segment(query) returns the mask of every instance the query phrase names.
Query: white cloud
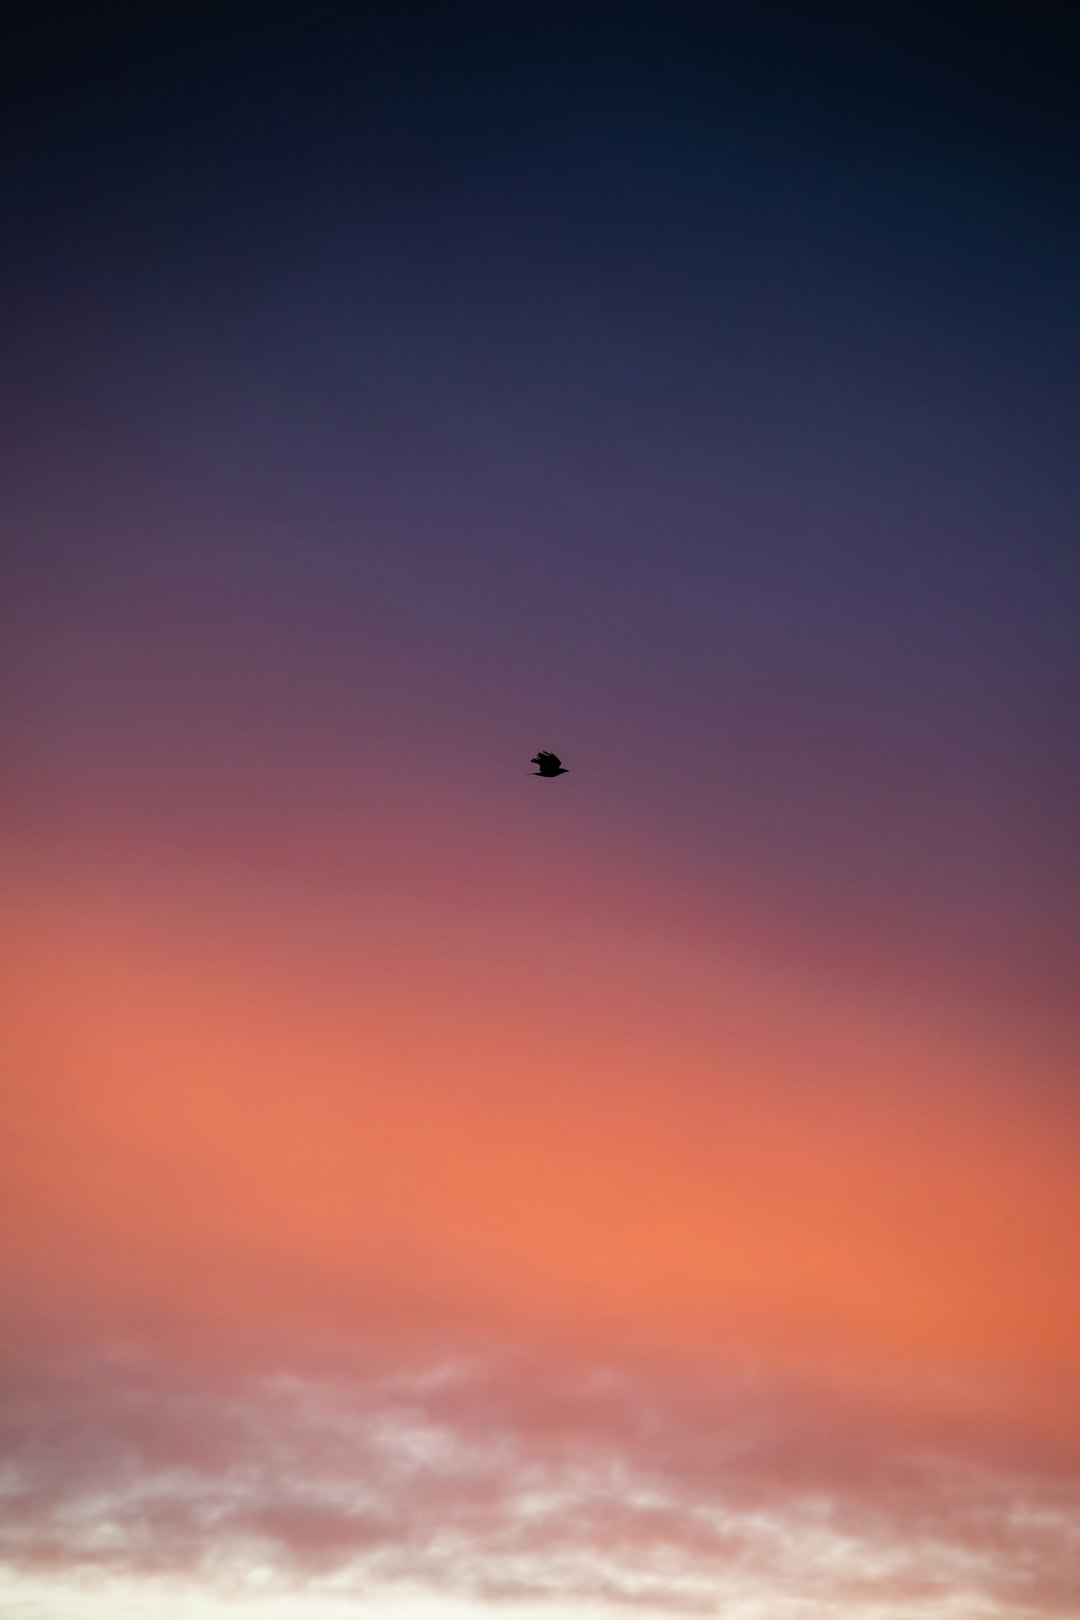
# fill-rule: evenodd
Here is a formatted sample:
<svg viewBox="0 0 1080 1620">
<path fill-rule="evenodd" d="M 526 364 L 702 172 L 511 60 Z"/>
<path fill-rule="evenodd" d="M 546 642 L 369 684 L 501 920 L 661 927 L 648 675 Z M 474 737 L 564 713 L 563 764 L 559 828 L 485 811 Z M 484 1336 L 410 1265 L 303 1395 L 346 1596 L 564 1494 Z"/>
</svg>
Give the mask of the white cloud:
<svg viewBox="0 0 1080 1620">
<path fill-rule="evenodd" d="M 1080 1471 L 1057 1451 L 986 1431 L 960 1432 L 929 1408 L 762 1377 L 597 1377 L 587 1368 L 480 1359 L 453 1369 L 380 1367 L 316 1378 L 198 1379 L 160 1363 L 102 1359 L 47 1376 L 38 1368 L 6 1420 L 8 1507 L 0 1542 L 11 1568 L 9 1608 L 48 1588 L 47 1620 L 123 1620 L 146 1599 L 155 1620 L 246 1613 L 332 1620 L 338 1609 L 439 1620 L 463 1614 L 569 1617 L 630 1612 L 670 1617 L 714 1612 L 736 1620 L 1004 1620 L 1071 1620 L 1080 1609 Z"/>
</svg>

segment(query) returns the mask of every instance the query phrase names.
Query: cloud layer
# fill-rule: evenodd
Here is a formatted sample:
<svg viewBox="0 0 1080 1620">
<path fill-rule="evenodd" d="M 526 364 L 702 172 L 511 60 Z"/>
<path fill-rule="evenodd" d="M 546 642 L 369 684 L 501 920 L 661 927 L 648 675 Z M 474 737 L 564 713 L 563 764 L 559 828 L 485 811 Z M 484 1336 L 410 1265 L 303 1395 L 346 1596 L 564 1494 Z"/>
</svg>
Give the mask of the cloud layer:
<svg viewBox="0 0 1080 1620">
<path fill-rule="evenodd" d="M 285 1588 L 367 1593 L 405 1583 L 476 1600 L 541 1599 L 647 1608 L 670 1614 L 921 1616 L 1071 1616 L 1080 1597 L 1080 1506 L 1076 1448 L 1016 1427 L 969 1392 L 969 1416 L 959 1419 L 956 1393 L 858 1389 L 778 1379 L 749 1367 L 713 1373 L 548 1362 L 473 1352 L 435 1363 L 421 1361 L 247 1377 L 201 1373 L 130 1352 L 12 1375 L 6 1404 L 4 1554 L 17 1569 L 190 1579 L 236 1591 Z"/>
</svg>

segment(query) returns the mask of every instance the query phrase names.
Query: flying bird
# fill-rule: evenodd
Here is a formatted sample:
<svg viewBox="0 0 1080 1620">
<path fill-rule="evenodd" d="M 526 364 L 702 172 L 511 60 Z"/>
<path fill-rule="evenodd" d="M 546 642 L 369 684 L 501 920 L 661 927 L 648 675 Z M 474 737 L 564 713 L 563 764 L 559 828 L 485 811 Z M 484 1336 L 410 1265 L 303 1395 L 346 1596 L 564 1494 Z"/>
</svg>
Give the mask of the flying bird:
<svg viewBox="0 0 1080 1620">
<path fill-rule="evenodd" d="M 550 751 L 542 750 L 530 761 L 538 766 L 538 770 L 534 774 L 545 777 L 555 777 L 560 774 L 566 774 L 566 769 L 561 764 L 559 757 Z"/>
</svg>

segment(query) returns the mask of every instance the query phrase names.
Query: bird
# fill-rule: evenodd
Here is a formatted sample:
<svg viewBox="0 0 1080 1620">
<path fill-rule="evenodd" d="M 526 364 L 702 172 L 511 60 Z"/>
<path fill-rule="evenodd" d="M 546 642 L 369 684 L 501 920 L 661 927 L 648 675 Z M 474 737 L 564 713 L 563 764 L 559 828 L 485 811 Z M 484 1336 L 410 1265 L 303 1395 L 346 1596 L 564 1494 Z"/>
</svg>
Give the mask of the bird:
<svg viewBox="0 0 1080 1620">
<path fill-rule="evenodd" d="M 540 776 L 553 778 L 560 774 L 566 774 L 566 768 L 562 766 L 559 757 L 550 751 L 542 750 L 530 761 L 540 767 L 533 774 Z"/>
</svg>

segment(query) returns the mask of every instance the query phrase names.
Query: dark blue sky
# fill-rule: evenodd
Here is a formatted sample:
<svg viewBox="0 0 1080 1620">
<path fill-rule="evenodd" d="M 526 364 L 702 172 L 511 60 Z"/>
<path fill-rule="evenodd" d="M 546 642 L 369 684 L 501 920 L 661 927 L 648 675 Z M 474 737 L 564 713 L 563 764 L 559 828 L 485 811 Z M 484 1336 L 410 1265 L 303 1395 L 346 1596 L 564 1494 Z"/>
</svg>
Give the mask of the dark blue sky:
<svg viewBox="0 0 1080 1620">
<path fill-rule="evenodd" d="M 1063 8 L 997 6 L 177 6 L 76 22 L 34 7 L 17 50 L 7 193 L 8 404 L 15 601 L 25 623 L 114 624 L 119 686 L 74 728 L 106 748 L 153 729 L 164 782 L 194 768 L 180 740 L 185 703 L 255 705 L 251 730 L 221 732 L 219 750 L 345 759 L 354 745 L 424 753 L 463 733 L 483 757 L 541 743 L 586 752 L 611 791 L 602 813 L 632 848 L 688 868 L 688 883 L 742 885 L 816 924 L 836 905 L 962 969 L 967 950 L 994 979 L 1069 992 L 1064 941 L 1075 904 L 1078 292 L 1076 32 Z M 149 669 L 150 647 L 171 639 L 180 669 L 217 636 L 203 692 Z M 261 670 L 263 701 L 236 694 L 244 641 L 292 650 Z M 154 693 L 174 724 L 122 718 L 138 692 Z M 18 721 L 43 744 L 33 700 Z"/>
</svg>

